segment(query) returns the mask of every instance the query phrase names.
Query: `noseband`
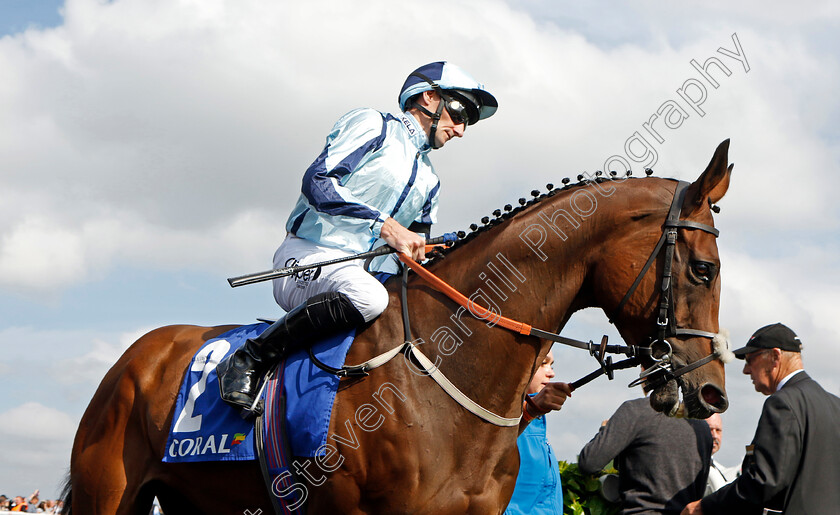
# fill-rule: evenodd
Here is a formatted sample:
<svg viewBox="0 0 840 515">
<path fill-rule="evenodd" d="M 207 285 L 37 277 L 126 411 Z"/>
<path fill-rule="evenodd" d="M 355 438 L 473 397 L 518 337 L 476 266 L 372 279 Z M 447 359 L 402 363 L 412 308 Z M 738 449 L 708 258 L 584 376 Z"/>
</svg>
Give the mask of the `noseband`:
<svg viewBox="0 0 840 515">
<path fill-rule="evenodd" d="M 681 210 L 689 183 L 684 181 L 678 181 L 673 200 L 663 227 L 663 232 L 653 251 L 628 291 L 624 296 L 610 320 L 612 322 L 621 314 L 623 309 L 660 253 L 664 251 L 664 262 L 662 278 L 659 284 L 660 298 L 656 327 L 647 352 L 643 353 L 655 363 L 642 372 L 639 378 L 630 383 L 630 388 L 644 383 L 644 390 L 649 391 L 716 359 L 719 355 L 715 351 L 703 358 L 690 364 L 677 367 L 673 361 L 673 350 L 667 338 L 684 336 L 714 339 L 716 333 L 688 328 L 678 328 L 674 311 L 672 277 L 673 261 L 677 238 L 678 229 L 701 230 L 718 237 L 720 232 L 712 226 L 688 220 L 680 220 Z"/>
</svg>

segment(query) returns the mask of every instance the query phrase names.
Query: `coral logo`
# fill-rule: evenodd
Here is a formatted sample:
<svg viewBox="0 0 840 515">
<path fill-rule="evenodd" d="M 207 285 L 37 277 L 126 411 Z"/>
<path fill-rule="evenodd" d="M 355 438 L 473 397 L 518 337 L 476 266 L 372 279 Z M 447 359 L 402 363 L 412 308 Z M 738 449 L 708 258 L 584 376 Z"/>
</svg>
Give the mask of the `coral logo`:
<svg viewBox="0 0 840 515">
<path fill-rule="evenodd" d="M 172 458 L 210 454 L 223 454 L 230 453 L 230 448 L 224 446 L 228 438 L 228 434 L 220 434 L 220 439 L 217 446 L 216 439 L 216 435 L 211 434 L 205 439 L 201 435 L 195 438 L 173 439 L 169 447 L 168 452 L 169 457 Z M 235 438 L 241 436 L 237 432 Z M 244 440 L 245 435 L 242 435 L 242 440 Z M 241 441 L 234 443 L 241 443 Z"/>
</svg>

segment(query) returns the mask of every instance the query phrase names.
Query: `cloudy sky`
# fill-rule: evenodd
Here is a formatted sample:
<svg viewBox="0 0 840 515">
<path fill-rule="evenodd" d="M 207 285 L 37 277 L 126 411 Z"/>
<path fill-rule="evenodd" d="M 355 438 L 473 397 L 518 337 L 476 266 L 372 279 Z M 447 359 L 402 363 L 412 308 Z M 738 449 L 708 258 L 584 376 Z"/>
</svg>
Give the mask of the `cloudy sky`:
<svg viewBox="0 0 840 515">
<path fill-rule="evenodd" d="M 385 0 L 282 2 L 247 0 L 1 0 L 0 5 L 0 461 L 0 494 L 27 494 L 36 488 L 52 498 L 67 467 L 74 430 L 101 377 L 129 344 L 151 328 L 173 323 L 250 323 L 255 317 L 279 315 L 267 284 L 230 289 L 224 278 L 268 268 L 306 167 L 316 157 L 332 124 L 344 111 L 366 106 L 392 112 L 403 77 L 420 64 L 445 59 L 459 64 L 484 83 L 500 99 L 499 113 L 432 156 L 443 182 L 439 232 L 460 229 L 545 183 L 603 168 L 609 156 L 624 156 L 637 172 L 650 163 L 658 175 L 693 180 L 703 170 L 718 143 L 731 137 L 732 183 L 717 220 L 723 279 L 721 322 L 739 345 L 759 326 L 781 320 L 796 330 L 805 344 L 805 367 L 824 387 L 837 395 L 840 330 L 833 325 L 840 299 L 837 187 L 840 156 L 838 37 L 840 9 L 835 2 L 692 2 L 664 5 L 650 0 L 625 4 L 552 0 L 402 3 Z M 576 393 L 560 413 L 549 415 L 549 438 L 559 457 L 570 461 L 623 400 L 640 395 L 626 386 L 635 373 L 624 370 L 612 384 L 603 379 Z M 752 435 L 763 400 L 735 364 L 727 372 L 731 409 L 724 415 L 724 443 L 718 458 L 729 466 L 739 462 Z M 576 315 L 563 334 L 587 340 L 616 335 L 601 312 L 591 310 Z M 558 379 L 573 380 L 594 369 L 590 357 L 556 347 Z M 660 127 L 660 142 L 642 127 L 665 104 L 682 106 L 687 116 L 676 130 Z M 714 56 L 727 68 L 710 67 L 716 89 L 694 68 Z M 703 101 L 693 109 L 678 92 Z"/>
</svg>

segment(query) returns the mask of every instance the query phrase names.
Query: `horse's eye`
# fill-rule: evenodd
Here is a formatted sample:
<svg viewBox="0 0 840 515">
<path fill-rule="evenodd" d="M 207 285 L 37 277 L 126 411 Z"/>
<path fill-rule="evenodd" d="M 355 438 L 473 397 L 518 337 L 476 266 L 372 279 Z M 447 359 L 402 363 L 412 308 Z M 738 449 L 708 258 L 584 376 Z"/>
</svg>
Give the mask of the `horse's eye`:
<svg viewBox="0 0 840 515">
<path fill-rule="evenodd" d="M 693 261 L 691 267 L 693 275 L 704 282 L 709 282 L 713 278 L 715 271 L 715 266 L 711 263 L 706 262 L 702 261 Z"/>
</svg>

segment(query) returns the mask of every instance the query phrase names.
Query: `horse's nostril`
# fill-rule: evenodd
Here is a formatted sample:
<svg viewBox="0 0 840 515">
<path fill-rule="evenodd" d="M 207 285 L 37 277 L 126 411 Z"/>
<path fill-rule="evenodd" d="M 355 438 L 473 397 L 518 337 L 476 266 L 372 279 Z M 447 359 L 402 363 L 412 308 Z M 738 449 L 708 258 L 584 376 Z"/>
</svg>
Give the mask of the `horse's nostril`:
<svg viewBox="0 0 840 515">
<path fill-rule="evenodd" d="M 722 412 L 726 410 L 728 406 L 728 402 L 720 389 L 715 386 L 710 384 L 705 384 L 700 390 L 700 394 L 703 401 L 716 412 Z"/>
<path fill-rule="evenodd" d="M 721 399 L 720 393 L 714 388 L 708 387 L 704 387 L 701 392 L 704 400 L 711 405 L 716 405 Z"/>
</svg>

